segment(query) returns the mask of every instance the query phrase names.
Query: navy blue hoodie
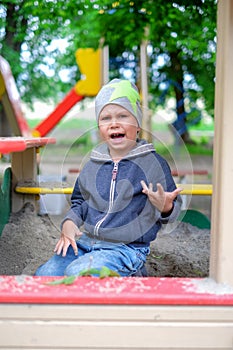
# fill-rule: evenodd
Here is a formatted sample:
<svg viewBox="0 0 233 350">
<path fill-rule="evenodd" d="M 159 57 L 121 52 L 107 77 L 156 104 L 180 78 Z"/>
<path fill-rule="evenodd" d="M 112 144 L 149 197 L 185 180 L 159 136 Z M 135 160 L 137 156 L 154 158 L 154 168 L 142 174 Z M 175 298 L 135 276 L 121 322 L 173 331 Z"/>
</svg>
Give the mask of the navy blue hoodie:
<svg viewBox="0 0 233 350">
<path fill-rule="evenodd" d="M 84 231 L 98 239 L 129 244 L 140 247 L 147 246 L 155 239 L 158 231 L 163 223 L 174 222 L 180 213 L 181 203 L 180 195 L 175 199 L 173 209 L 169 215 L 165 217 L 150 202 L 146 194 L 142 193 L 142 187 L 140 181 L 144 180 L 147 184 L 152 183 L 155 192 L 158 182 L 162 185 L 165 191 L 172 192 L 176 187 L 166 160 L 156 153 L 153 145 L 142 140 L 137 143 L 136 147 L 132 150 L 122 159 L 118 163 L 114 163 L 111 158 L 106 144 L 102 144 L 92 151 L 90 159 L 85 165 L 76 181 L 71 199 L 72 205 L 63 222 L 68 219 L 72 220 L 80 229 L 84 226 Z"/>
</svg>

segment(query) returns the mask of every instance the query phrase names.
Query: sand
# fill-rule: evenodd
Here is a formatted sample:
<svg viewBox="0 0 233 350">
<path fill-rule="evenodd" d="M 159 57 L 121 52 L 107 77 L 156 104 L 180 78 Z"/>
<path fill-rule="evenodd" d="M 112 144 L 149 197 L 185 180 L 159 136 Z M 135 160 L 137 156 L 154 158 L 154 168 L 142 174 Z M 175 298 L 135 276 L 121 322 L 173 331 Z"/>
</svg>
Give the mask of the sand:
<svg viewBox="0 0 233 350">
<path fill-rule="evenodd" d="M 28 204 L 19 212 L 11 215 L 9 223 L 4 228 L 0 241 L 0 275 L 18 275 L 22 274 L 29 275 L 33 275 L 37 267 L 49 259 L 53 254 L 53 250 L 60 235 L 59 225 L 62 218 L 61 216 L 47 215 L 38 215 L 36 211 L 32 205 Z M 180 222 L 172 231 L 170 227 L 166 227 L 160 231 L 156 240 L 151 245 L 151 251 L 148 257 L 146 265 L 149 276 L 180 277 L 207 277 L 209 271 L 210 231 L 206 229 L 199 229 L 187 223 Z"/>
</svg>

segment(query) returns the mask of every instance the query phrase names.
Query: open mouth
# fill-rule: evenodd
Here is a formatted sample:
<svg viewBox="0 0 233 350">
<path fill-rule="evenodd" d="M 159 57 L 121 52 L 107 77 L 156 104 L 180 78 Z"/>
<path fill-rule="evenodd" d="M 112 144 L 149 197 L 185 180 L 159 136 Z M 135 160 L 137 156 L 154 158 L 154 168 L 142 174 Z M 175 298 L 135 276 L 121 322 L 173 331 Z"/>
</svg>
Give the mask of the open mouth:
<svg viewBox="0 0 233 350">
<path fill-rule="evenodd" d="M 111 139 L 120 139 L 124 137 L 125 135 L 126 134 L 118 133 L 113 133 L 112 135 L 111 133 L 111 137 L 110 135 Z"/>
</svg>

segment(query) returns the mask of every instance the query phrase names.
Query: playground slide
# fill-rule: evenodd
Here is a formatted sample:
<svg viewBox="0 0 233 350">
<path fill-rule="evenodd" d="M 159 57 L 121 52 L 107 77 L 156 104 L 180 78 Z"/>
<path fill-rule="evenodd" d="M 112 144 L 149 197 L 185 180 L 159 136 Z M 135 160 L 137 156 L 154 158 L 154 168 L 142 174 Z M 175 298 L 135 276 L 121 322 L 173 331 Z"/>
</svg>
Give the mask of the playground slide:
<svg viewBox="0 0 233 350">
<path fill-rule="evenodd" d="M 9 63 L 0 55 L 0 101 L 2 102 L 6 117 L 10 126 L 11 130 L 15 136 L 29 136 L 30 132 L 26 119 L 24 117 L 21 107 L 21 103 L 20 98 L 15 82 L 14 77 L 13 77 Z M 7 135 L 1 135 L 4 136 L 9 136 Z"/>
<path fill-rule="evenodd" d="M 57 106 L 54 111 L 51 112 L 48 117 L 43 120 L 36 126 L 32 132 L 32 135 L 36 137 L 43 137 L 47 135 L 58 123 L 64 116 L 77 102 L 81 101 L 84 97 L 76 93 L 75 88 L 73 88 Z"/>
<path fill-rule="evenodd" d="M 3 104 L 4 109 L 12 131 L 15 136 L 28 136 L 31 134 L 36 137 L 45 137 L 59 122 L 72 107 L 87 96 L 95 96 L 98 92 L 101 86 L 101 49 L 95 50 L 89 48 L 84 49 L 78 49 L 76 52 L 76 61 L 79 67 L 82 77 L 64 98 L 48 116 L 42 121 L 30 132 L 27 122 L 22 112 L 20 99 L 18 91 L 8 63 L 4 58 L 0 56 L 0 99 Z"/>
<path fill-rule="evenodd" d="M 70 109 L 77 103 L 83 99 L 87 96 L 95 96 L 98 92 L 101 86 L 101 49 L 95 50 L 89 48 L 84 49 L 78 49 L 76 52 L 76 61 L 81 73 L 82 77 L 71 90 L 63 100 L 48 117 L 39 124 L 33 131 L 33 135 L 42 137 L 48 134 L 57 124 Z"/>
</svg>

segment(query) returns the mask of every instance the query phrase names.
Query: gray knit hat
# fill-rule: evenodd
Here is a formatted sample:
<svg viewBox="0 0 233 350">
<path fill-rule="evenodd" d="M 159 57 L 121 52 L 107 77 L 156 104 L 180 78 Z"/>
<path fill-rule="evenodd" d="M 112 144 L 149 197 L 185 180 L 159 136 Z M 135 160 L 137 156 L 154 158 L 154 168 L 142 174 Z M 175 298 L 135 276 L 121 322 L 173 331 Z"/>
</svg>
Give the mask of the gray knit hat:
<svg viewBox="0 0 233 350">
<path fill-rule="evenodd" d="M 142 112 L 140 104 L 140 96 L 137 88 L 134 84 L 127 80 L 114 79 L 102 87 L 96 97 L 95 104 L 96 119 L 98 123 L 100 113 L 105 106 L 109 104 L 114 104 L 119 105 L 127 110 L 135 117 L 138 123 L 141 128 L 142 120 Z"/>
</svg>

